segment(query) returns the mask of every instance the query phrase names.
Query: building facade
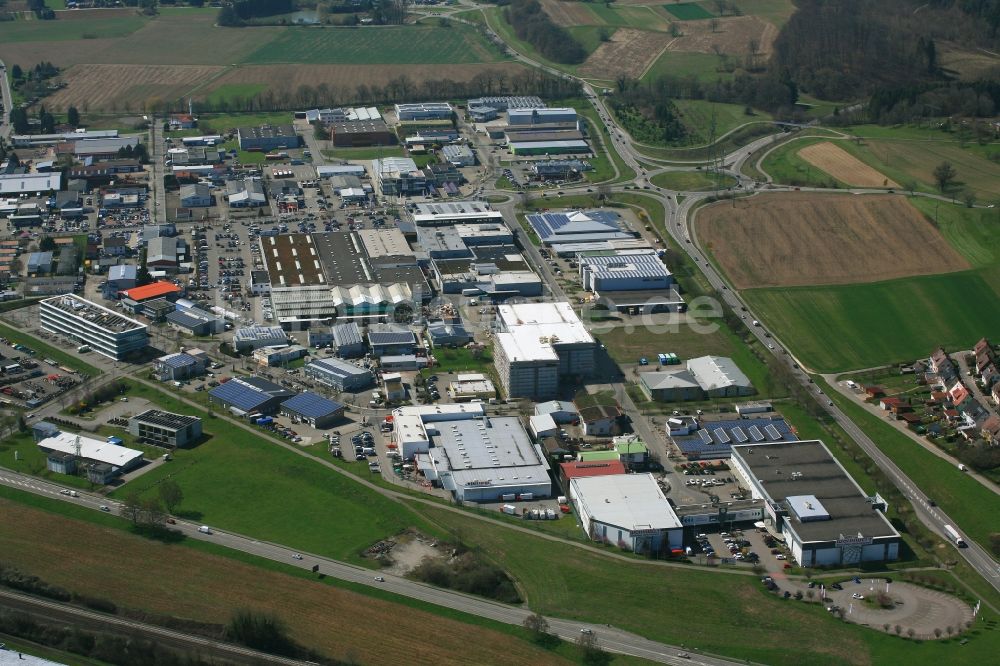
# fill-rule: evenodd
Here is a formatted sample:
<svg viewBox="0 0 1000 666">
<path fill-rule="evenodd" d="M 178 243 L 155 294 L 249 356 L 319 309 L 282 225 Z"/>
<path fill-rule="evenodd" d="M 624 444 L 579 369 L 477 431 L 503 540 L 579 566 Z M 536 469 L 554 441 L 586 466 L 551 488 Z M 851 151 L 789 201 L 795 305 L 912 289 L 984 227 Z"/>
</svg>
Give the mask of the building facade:
<svg viewBox="0 0 1000 666">
<path fill-rule="evenodd" d="M 127 357 L 145 350 L 149 343 L 148 329 L 145 325 L 72 294 L 47 298 L 40 302 L 39 316 L 42 329 L 74 340 L 100 354 L 116 360 L 123 360 Z"/>
</svg>

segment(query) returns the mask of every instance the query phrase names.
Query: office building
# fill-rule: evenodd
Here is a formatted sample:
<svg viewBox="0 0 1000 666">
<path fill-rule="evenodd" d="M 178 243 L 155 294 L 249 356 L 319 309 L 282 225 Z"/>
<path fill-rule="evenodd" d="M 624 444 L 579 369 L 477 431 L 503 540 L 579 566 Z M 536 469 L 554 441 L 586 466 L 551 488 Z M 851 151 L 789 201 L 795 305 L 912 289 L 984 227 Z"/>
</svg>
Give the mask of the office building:
<svg viewBox="0 0 1000 666">
<path fill-rule="evenodd" d="M 39 316 L 42 329 L 68 338 L 88 347 L 95 352 L 116 360 L 123 360 L 132 355 L 143 352 L 147 348 L 149 341 L 147 326 L 73 294 L 66 294 L 45 299 L 40 302 Z"/>
<path fill-rule="evenodd" d="M 202 426 L 200 418 L 151 409 L 129 418 L 128 423 L 128 432 L 137 437 L 141 442 L 163 447 L 171 447 L 184 448 L 197 443 L 202 435 Z"/>
<path fill-rule="evenodd" d="M 165 355 L 155 360 L 153 374 L 160 381 L 181 381 L 205 375 L 207 357 L 203 352 L 197 355 L 184 352 Z"/>
<path fill-rule="evenodd" d="M 449 103 L 443 102 L 430 102 L 426 103 L 418 103 L 396 104 L 395 109 L 397 119 L 401 122 L 427 120 L 451 120 L 453 115 L 453 108 Z"/>
</svg>

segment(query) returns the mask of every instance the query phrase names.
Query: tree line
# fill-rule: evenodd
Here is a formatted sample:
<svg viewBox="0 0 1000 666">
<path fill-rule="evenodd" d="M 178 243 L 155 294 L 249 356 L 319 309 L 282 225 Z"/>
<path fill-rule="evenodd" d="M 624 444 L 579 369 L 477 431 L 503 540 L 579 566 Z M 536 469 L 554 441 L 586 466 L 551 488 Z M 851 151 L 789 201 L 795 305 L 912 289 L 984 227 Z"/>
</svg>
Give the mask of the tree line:
<svg viewBox="0 0 1000 666">
<path fill-rule="evenodd" d="M 238 27 L 246 25 L 248 21 L 257 18 L 289 13 L 295 11 L 296 7 L 294 0 L 235 0 L 231 2 L 224 2 L 220 8 L 217 18 L 218 25 L 228 27 Z"/>
<path fill-rule="evenodd" d="M 587 57 L 587 52 L 579 41 L 566 29 L 553 23 L 537 0 L 513 0 L 504 11 L 505 20 L 512 26 L 517 37 L 531 44 L 544 57 L 555 62 L 566 64 L 581 64 Z"/>
</svg>

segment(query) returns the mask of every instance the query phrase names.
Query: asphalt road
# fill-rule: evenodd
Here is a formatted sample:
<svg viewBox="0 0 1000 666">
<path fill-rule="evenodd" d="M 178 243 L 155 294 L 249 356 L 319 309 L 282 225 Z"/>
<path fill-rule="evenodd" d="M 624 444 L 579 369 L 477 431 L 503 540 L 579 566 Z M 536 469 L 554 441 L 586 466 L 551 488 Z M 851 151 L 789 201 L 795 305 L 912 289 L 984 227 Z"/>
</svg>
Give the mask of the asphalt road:
<svg viewBox="0 0 1000 666">
<path fill-rule="evenodd" d="M 306 553 L 299 553 L 287 547 L 231 532 L 212 529 L 211 535 L 199 532 L 200 524 L 179 520 L 172 527 L 189 538 L 207 541 L 239 551 L 309 570 L 317 564 L 320 573 L 345 581 L 382 589 L 403 596 L 508 624 L 520 625 L 531 614 L 530 610 L 430 586 L 401 577 L 383 574 L 335 560 Z M 594 633 L 601 648 L 607 651 L 635 656 L 659 663 L 679 665 L 686 664 L 700 664 L 706 666 L 725 666 L 739 662 L 700 654 L 650 640 L 616 628 L 548 617 L 550 632 L 568 641 L 576 641 L 583 628 Z M 0 469 L 0 484 L 98 511 L 107 506 L 107 513 L 119 515 L 120 504 L 101 496 L 77 491 L 78 498 L 61 494 L 62 486 L 32 477 Z M 679 657 L 682 652 L 689 657 Z"/>
<path fill-rule="evenodd" d="M 0 60 L 0 97 L 3 103 L 3 112 L 0 116 L 0 138 L 7 139 L 12 133 L 12 128 L 9 123 L 13 102 L 12 94 L 9 85 L 8 74 L 5 63 Z"/>
</svg>

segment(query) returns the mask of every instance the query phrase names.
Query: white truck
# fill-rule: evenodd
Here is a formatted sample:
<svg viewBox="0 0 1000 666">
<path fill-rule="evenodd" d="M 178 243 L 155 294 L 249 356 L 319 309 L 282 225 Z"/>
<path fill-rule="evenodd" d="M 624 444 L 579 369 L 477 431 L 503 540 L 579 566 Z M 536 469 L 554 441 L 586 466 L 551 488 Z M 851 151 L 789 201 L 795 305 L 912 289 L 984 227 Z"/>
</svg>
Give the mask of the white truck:
<svg viewBox="0 0 1000 666">
<path fill-rule="evenodd" d="M 957 530 L 952 525 L 944 525 L 944 530 L 949 539 L 960 548 L 964 548 L 968 546 Z"/>
</svg>

